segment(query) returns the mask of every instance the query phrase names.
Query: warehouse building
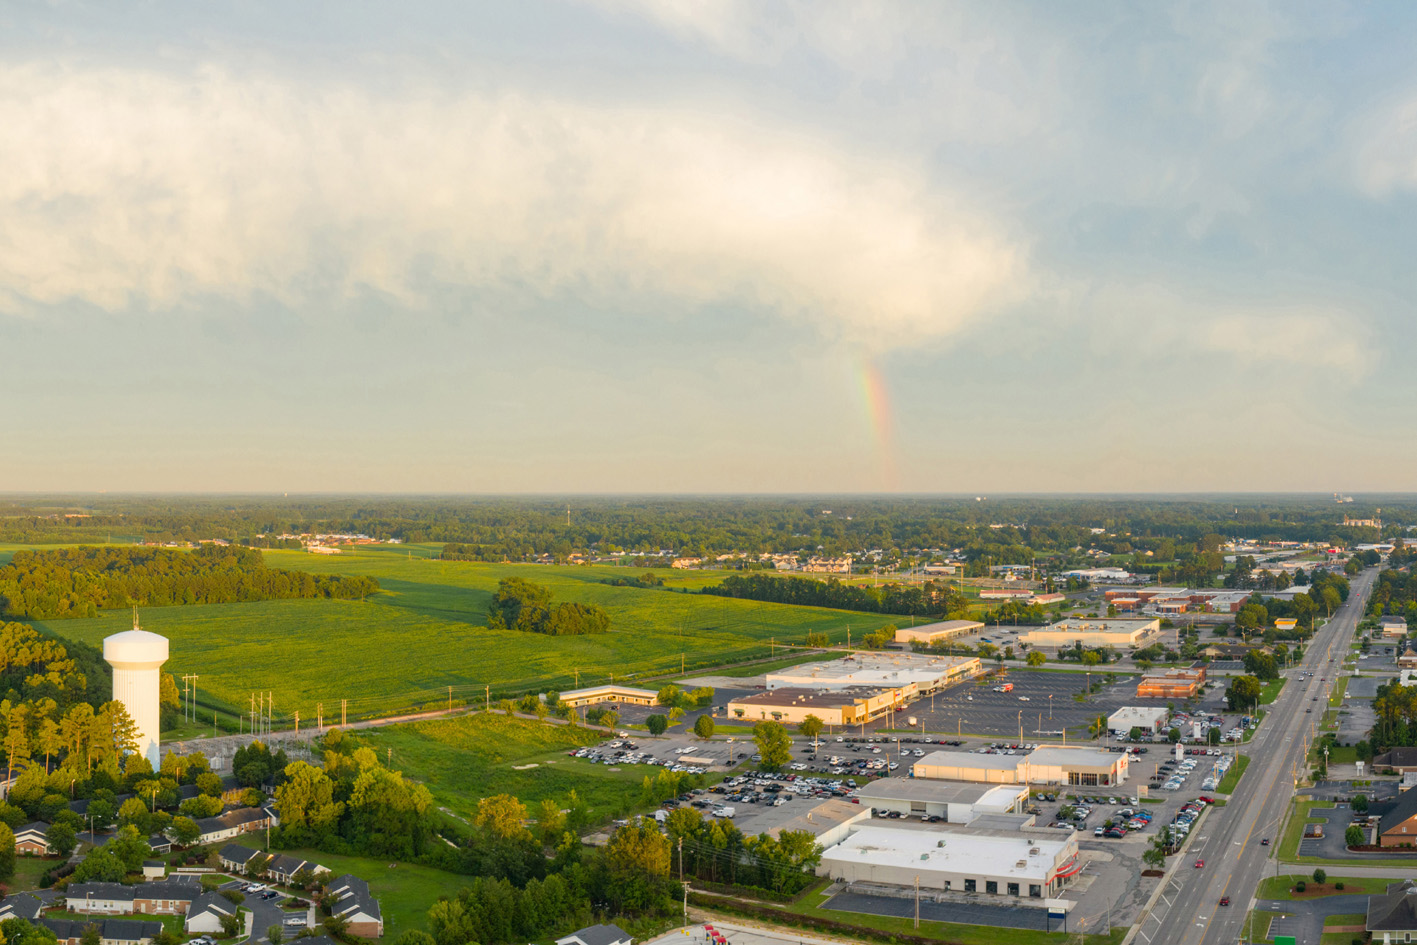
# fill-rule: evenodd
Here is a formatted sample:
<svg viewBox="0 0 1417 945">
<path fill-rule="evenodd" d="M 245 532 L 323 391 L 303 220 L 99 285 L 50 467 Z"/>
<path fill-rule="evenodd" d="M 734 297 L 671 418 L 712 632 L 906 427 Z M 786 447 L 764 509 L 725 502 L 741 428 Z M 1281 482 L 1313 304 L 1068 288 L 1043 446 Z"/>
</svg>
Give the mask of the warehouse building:
<svg viewBox="0 0 1417 945">
<path fill-rule="evenodd" d="M 574 708 L 601 703 L 618 702 L 632 705 L 651 706 L 655 704 L 658 694 L 654 691 L 617 685 L 602 685 L 567 691 L 560 694 L 560 703 L 569 707 Z"/>
<path fill-rule="evenodd" d="M 1072 834 L 1061 838 L 1054 832 L 1020 832 L 955 827 L 873 826 L 858 828 L 845 840 L 824 852 L 817 873 L 845 883 L 867 883 L 911 887 L 918 881 L 920 890 L 964 892 L 1019 898 L 1053 898 L 1081 868 L 1077 843 Z"/>
<path fill-rule="evenodd" d="M 1160 623 L 1158 619 L 1115 618 L 1111 619 L 1086 618 L 1062 620 L 1021 636 L 1019 640 L 1032 646 L 1055 647 L 1069 647 L 1080 643 L 1086 647 L 1111 646 L 1115 648 L 1125 648 L 1139 645 L 1150 635 L 1159 631 Z"/>
<path fill-rule="evenodd" d="M 1129 768 L 1130 755 L 1093 748 L 1042 747 L 1023 755 L 992 754 L 951 751 L 934 751 L 913 764 L 913 777 L 952 781 L 967 781 L 996 784 L 1028 784 L 1094 786 L 1115 786 L 1126 782 Z"/>
<path fill-rule="evenodd" d="M 770 690 L 787 687 L 814 689 L 847 689 L 867 687 L 885 689 L 915 687 L 916 693 L 927 694 L 982 672 L 982 662 L 976 657 L 927 656 L 914 654 L 895 653 L 878 655 L 862 653 L 832 661 L 807 663 L 766 674 L 766 688 Z"/>
<path fill-rule="evenodd" d="M 1150 734 L 1156 734 L 1166 728 L 1171 713 L 1164 707 L 1122 707 L 1108 717 L 1108 727 L 1111 732 L 1125 735 L 1135 728 L 1139 728 Z"/>
<path fill-rule="evenodd" d="M 907 644 L 912 643 L 933 644 L 978 631 L 984 628 L 984 623 L 968 620 L 948 620 L 915 627 L 896 629 L 895 642 Z"/>
<path fill-rule="evenodd" d="M 894 811 L 914 817 L 939 816 L 949 823 L 968 824 L 987 814 L 1015 814 L 1025 810 L 1030 790 L 1024 785 L 992 785 L 983 783 L 939 781 L 921 778 L 880 778 L 857 789 L 857 796 L 862 806 L 878 810 Z"/>
<path fill-rule="evenodd" d="M 776 839 L 786 832 L 803 832 L 811 834 L 823 848 L 832 846 L 847 838 L 853 826 L 871 820 L 871 807 L 855 804 L 845 800 L 833 798 L 817 804 L 803 814 L 767 831 L 768 835 Z"/>
<path fill-rule="evenodd" d="M 797 688 L 780 688 L 735 699 L 728 703 L 727 709 L 729 716 L 751 721 L 772 720 L 788 724 L 799 724 L 811 714 L 829 726 L 854 725 L 874 720 L 904 705 L 906 700 L 915 697 L 914 684 L 905 689 L 858 689 L 824 690 Z"/>
</svg>

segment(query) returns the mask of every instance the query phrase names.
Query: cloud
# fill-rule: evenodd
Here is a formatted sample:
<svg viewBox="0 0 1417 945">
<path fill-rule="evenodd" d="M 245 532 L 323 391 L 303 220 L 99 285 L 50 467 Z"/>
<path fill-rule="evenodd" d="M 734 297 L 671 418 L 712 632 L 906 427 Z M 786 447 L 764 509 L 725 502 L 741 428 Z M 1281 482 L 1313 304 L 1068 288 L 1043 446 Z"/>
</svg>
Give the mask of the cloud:
<svg viewBox="0 0 1417 945">
<path fill-rule="evenodd" d="M 1406 99 L 1388 104 L 1375 110 L 1373 114 L 1360 123 L 1356 136 L 1359 143 L 1355 155 L 1355 171 L 1360 188 L 1371 196 L 1382 197 L 1399 190 L 1408 191 L 1417 190 L 1417 94 Z"/>
<path fill-rule="evenodd" d="M 1280 312 L 1239 312 L 1205 318 L 1197 326 L 1196 337 L 1209 350 L 1228 354 L 1243 362 L 1335 370 L 1343 373 L 1333 379 L 1345 382 L 1369 373 L 1375 366 L 1376 358 L 1363 325 L 1342 311 L 1316 311 L 1300 309 Z"/>
<path fill-rule="evenodd" d="M 908 164 L 893 162 L 769 124 L 669 108 L 599 107 L 575 101 L 407 86 L 384 97 L 352 86 L 233 76 L 211 69 L 187 75 L 13 64 L 0 70 L 0 305 L 14 311 L 78 300 L 104 309 L 177 308 L 210 295 L 244 298 L 263 293 L 297 305 L 371 289 L 419 305 L 430 285 L 455 285 L 621 304 L 737 302 L 808 321 L 826 333 L 884 346 L 947 333 L 1017 298 L 1029 280 L 1024 248 L 991 213 Z"/>
</svg>

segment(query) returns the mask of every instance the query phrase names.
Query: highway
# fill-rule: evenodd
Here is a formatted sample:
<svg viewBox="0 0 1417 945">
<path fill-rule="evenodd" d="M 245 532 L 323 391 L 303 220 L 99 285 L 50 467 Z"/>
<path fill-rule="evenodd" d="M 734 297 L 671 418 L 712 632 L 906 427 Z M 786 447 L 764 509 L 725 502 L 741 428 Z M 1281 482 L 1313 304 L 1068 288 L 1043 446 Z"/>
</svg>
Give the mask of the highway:
<svg viewBox="0 0 1417 945">
<path fill-rule="evenodd" d="M 1240 750 L 1251 758 L 1247 771 L 1225 807 L 1210 808 L 1194 830 L 1191 841 L 1152 911 L 1143 916 L 1132 941 L 1141 945 L 1216 945 L 1243 941 L 1244 920 L 1261 877 L 1275 875 L 1280 825 L 1294 794 L 1295 778 L 1305 772 L 1305 756 L 1327 704 L 1327 700 L 1378 572 L 1371 567 L 1352 580 L 1349 599 L 1310 640 L 1300 667 L 1290 672 L 1290 678 L 1253 739 Z M 1316 675 L 1300 680 L 1298 671 L 1310 670 Z M 1233 904 L 1220 907 L 1220 898 L 1228 896 Z M 1202 868 L 1193 867 L 1197 859 L 1205 861 Z"/>
</svg>

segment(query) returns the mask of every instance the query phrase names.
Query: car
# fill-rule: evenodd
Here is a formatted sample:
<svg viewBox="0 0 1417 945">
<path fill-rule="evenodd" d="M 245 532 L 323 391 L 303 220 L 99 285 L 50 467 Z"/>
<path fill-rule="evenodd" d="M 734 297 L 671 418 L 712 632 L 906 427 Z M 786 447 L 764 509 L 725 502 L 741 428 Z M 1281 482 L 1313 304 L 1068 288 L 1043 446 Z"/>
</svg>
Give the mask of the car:
<svg viewBox="0 0 1417 945">
<path fill-rule="evenodd" d="M 1262 846 L 1266 846 L 1270 845 L 1270 838 L 1263 838 L 1261 842 Z"/>
<path fill-rule="evenodd" d="M 1200 869 L 1204 867 L 1204 859 L 1199 859 L 1195 861 L 1194 868 Z"/>
<path fill-rule="evenodd" d="M 1230 906 L 1230 898 L 1227 896 L 1222 896 L 1218 903 L 1222 906 Z"/>
</svg>

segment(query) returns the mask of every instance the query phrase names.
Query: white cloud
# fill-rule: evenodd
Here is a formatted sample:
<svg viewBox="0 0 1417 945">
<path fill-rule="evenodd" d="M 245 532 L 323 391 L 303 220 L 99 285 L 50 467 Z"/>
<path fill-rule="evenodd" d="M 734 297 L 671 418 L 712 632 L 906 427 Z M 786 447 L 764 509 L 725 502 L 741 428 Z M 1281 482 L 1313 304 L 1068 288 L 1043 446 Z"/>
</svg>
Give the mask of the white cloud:
<svg viewBox="0 0 1417 945">
<path fill-rule="evenodd" d="M 1341 311 L 1317 311 L 1301 307 L 1293 310 L 1269 312 L 1237 312 L 1206 317 L 1197 324 L 1196 336 L 1207 349 L 1231 355 L 1243 363 L 1281 365 L 1333 370 L 1342 373 L 1332 376 L 1335 382 L 1349 382 L 1372 371 L 1377 360 L 1363 324 Z"/>
<path fill-rule="evenodd" d="M 1359 142 L 1355 154 L 1356 173 L 1360 187 L 1372 196 L 1384 196 L 1396 190 L 1417 190 L 1417 94 L 1378 109 L 1358 126 L 1356 137 Z"/>
<path fill-rule="evenodd" d="M 207 295 L 269 294 L 297 304 L 368 287 L 417 303 L 427 281 L 617 302 L 628 296 L 690 304 L 724 300 L 758 305 L 817 323 L 829 334 L 886 345 L 946 333 L 1025 292 L 1028 275 L 1022 246 L 987 212 L 915 170 L 761 122 L 735 121 L 705 114 L 404 87 L 396 99 L 349 87 L 236 77 L 210 70 L 192 76 L 26 65 L 0 68 L 0 304 L 12 310 L 79 300 L 107 309 L 177 307 Z"/>
</svg>

